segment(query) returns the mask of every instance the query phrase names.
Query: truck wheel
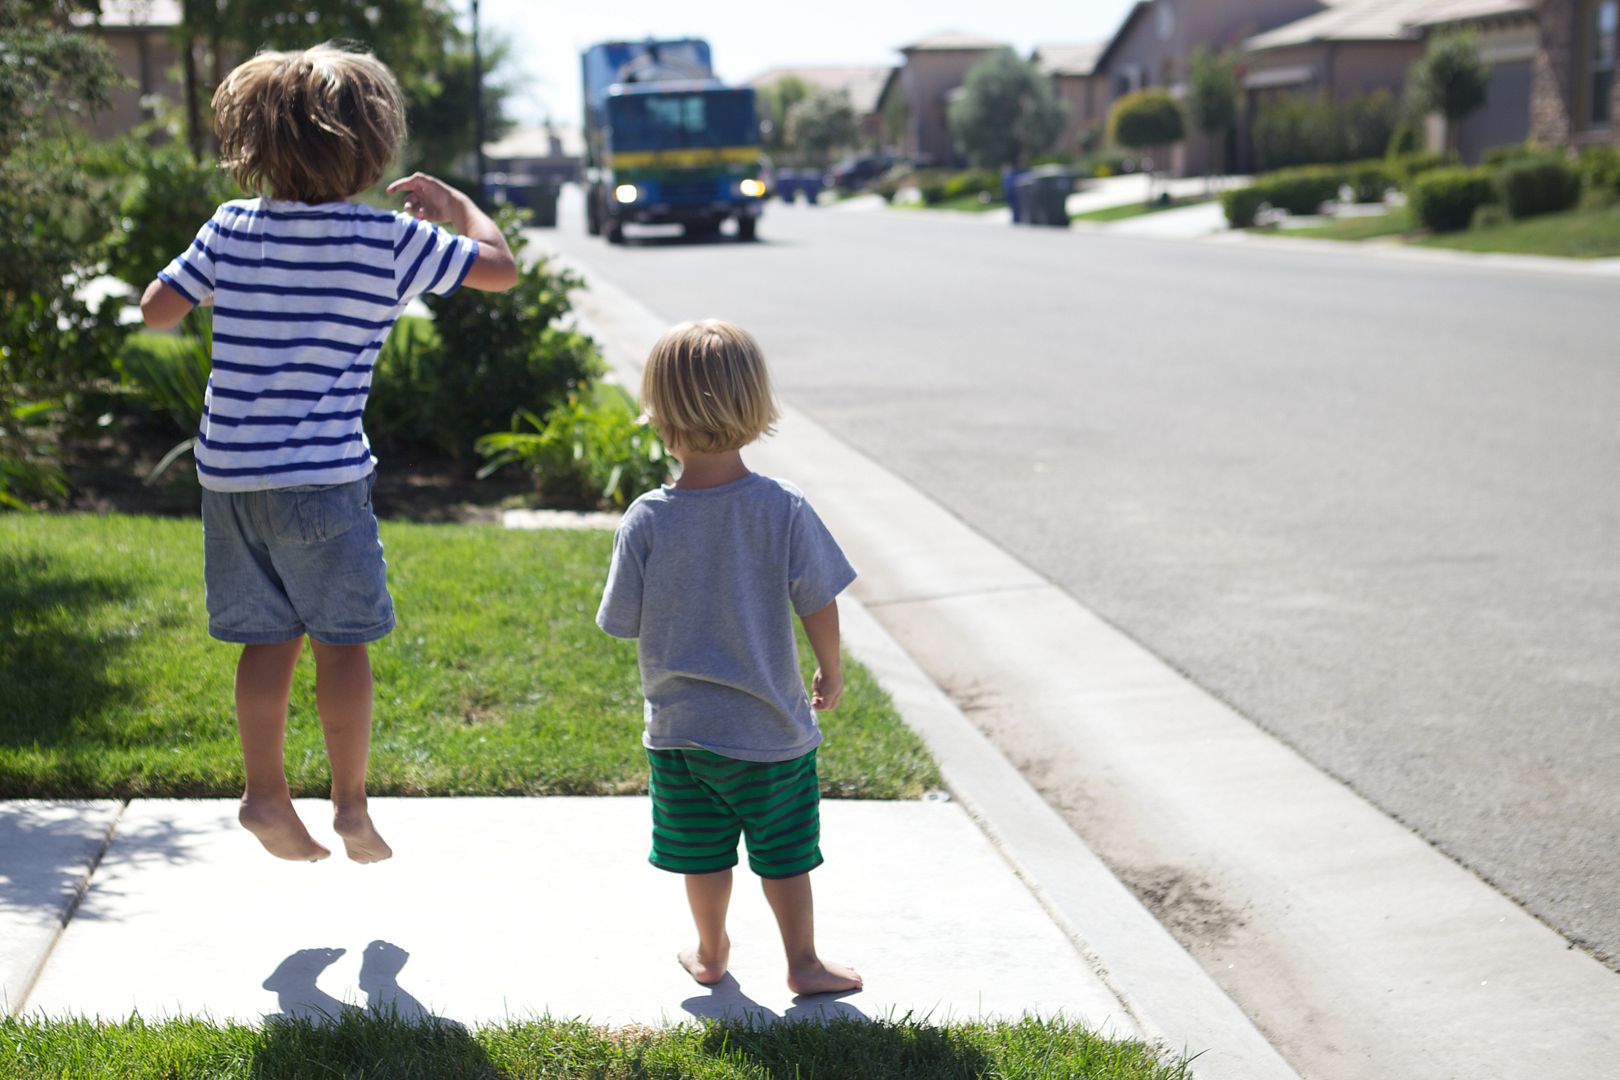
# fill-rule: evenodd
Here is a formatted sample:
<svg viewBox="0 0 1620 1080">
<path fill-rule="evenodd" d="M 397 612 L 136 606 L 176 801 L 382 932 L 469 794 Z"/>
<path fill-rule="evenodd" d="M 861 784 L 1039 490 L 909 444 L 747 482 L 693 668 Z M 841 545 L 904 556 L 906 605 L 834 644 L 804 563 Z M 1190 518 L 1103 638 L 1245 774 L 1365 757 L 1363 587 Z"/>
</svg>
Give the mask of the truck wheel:
<svg viewBox="0 0 1620 1080">
<path fill-rule="evenodd" d="M 757 218 L 751 217 L 739 217 L 737 221 L 737 238 L 742 241 L 752 241 L 756 239 Z"/>
<path fill-rule="evenodd" d="M 606 239 L 611 244 L 623 244 L 625 240 L 622 221 L 614 220 L 610 220 L 606 228 Z"/>
<path fill-rule="evenodd" d="M 593 191 L 586 200 L 586 226 L 588 235 L 599 235 L 601 231 L 600 210 L 596 195 Z"/>
</svg>

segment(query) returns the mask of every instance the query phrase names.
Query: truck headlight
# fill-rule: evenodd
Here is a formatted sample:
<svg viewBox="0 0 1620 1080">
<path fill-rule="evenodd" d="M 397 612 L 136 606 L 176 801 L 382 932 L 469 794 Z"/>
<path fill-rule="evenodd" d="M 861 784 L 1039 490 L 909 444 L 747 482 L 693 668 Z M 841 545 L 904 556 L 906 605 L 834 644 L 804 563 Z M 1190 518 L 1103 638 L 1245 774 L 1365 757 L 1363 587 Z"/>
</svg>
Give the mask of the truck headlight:
<svg viewBox="0 0 1620 1080">
<path fill-rule="evenodd" d="M 621 203 L 633 203 L 639 198 L 639 192 L 636 186 L 632 184 L 622 184 L 615 187 L 614 194 L 616 200 Z"/>
<path fill-rule="evenodd" d="M 766 185 L 758 179 L 748 178 L 739 182 L 739 190 L 744 196 L 755 197 L 763 197 L 766 192 Z"/>
</svg>

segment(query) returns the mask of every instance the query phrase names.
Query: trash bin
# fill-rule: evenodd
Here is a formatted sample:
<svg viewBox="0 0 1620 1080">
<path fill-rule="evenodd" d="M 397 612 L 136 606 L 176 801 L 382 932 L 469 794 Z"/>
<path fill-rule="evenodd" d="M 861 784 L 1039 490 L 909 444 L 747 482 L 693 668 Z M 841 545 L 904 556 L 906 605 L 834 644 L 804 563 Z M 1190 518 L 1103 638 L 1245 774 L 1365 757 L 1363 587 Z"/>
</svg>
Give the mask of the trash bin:
<svg viewBox="0 0 1620 1080">
<path fill-rule="evenodd" d="M 1011 211 L 1013 224 L 1027 224 L 1027 216 L 1024 209 L 1028 201 L 1020 196 L 1019 184 L 1028 174 L 1007 168 L 1002 174 L 1002 187 L 1003 197 Z"/>
<path fill-rule="evenodd" d="M 776 177 L 776 192 L 783 203 L 790 203 L 794 201 L 800 182 L 798 173 L 791 170 L 778 170 Z"/>
<path fill-rule="evenodd" d="M 821 174 L 813 172 L 808 172 L 799 174 L 798 187 L 804 196 L 806 203 L 810 206 L 816 206 L 823 186 L 823 178 Z"/>
<path fill-rule="evenodd" d="M 557 219 L 558 185 L 554 180 L 546 179 L 532 182 L 517 190 L 522 191 L 522 204 L 530 210 L 532 215 L 529 224 L 533 227 L 556 228 Z"/>
<path fill-rule="evenodd" d="M 1028 201 L 1026 205 L 1026 214 L 1029 224 L 1067 228 L 1070 223 L 1066 207 L 1067 197 L 1074 190 L 1075 178 L 1074 174 L 1059 166 L 1045 166 L 1031 171 L 1028 175 Z M 1020 193 L 1024 190 L 1020 184 Z"/>
</svg>

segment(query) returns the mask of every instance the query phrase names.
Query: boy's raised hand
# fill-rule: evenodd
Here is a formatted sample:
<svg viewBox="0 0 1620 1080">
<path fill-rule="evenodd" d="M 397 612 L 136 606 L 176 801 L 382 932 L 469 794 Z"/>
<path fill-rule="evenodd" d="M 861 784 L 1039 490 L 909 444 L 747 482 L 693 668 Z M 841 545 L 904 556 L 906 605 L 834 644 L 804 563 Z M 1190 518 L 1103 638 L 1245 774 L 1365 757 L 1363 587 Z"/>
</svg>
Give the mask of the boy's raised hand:
<svg viewBox="0 0 1620 1080">
<path fill-rule="evenodd" d="M 388 194 L 404 193 L 404 210 L 417 218 L 435 223 L 454 222 L 457 218 L 456 210 L 462 197 L 460 193 L 434 177 L 419 172 L 392 182 L 387 189 Z"/>
</svg>

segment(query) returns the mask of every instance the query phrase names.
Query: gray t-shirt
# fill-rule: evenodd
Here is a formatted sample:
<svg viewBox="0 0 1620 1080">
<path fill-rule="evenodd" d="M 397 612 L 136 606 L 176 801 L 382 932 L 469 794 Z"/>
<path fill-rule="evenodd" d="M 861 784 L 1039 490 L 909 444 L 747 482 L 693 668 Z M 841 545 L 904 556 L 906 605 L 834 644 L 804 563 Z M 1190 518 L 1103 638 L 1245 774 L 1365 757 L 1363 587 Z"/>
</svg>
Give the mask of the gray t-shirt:
<svg viewBox="0 0 1620 1080">
<path fill-rule="evenodd" d="M 616 637 L 637 639 L 645 706 L 644 746 L 655 749 L 698 748 L 745 761 L 786 761 L 819 746 L 821 735 L 799 667 L 792 617 L 821 611 L 855 578 L 854 570 L 800 491 L 786 482 L 751 473 L 738 481 L 706 489 L 663 488 L 643 495 L 629 507 L 617 531 L 611 568 L 597 617 L 598 626 Z"/>
</svg>

